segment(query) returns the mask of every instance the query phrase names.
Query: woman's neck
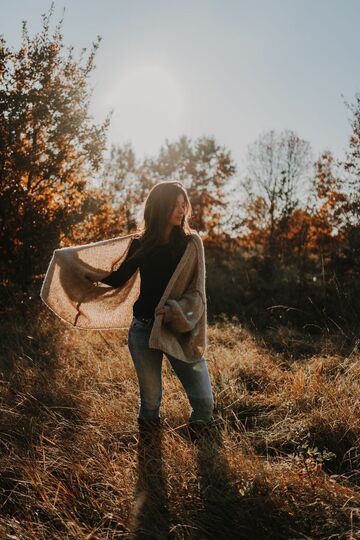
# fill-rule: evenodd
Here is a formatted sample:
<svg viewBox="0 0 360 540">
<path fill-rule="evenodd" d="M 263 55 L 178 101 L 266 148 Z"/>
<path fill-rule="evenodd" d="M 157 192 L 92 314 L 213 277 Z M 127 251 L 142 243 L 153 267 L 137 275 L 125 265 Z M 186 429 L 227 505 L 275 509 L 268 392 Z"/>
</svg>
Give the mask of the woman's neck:
<svg viewBox="0 0 360 540">
<path fill-rule="evenodd" d="M 173 225 L 168 225 L 170 226 L 166 226 L 166 227 L 163 234 L 162 238 L 161 243 L 168 243 L 170 239 L 170 237 L 173 227 Z"/>
</svg>

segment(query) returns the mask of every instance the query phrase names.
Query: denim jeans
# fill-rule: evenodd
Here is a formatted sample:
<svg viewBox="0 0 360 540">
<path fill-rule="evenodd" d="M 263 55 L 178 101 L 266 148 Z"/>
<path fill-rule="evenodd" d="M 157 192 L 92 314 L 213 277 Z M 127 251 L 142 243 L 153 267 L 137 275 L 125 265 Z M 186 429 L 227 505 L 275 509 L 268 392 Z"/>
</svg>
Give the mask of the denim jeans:
<svg viewBox="0 0 360 540">
<path fill-rule="evenodd" d="M 151 349 L 148 345 L 153 321 L 144 322 L 134 317 L 128 332 L 128 345 L 138 378 L 140 393 L 140 407 L 138 413 L 138 419 L 160 418 L 160 408 L 162 396 L 162 363 L 164 353 L 158 349 Z M 177 359 L 165 352 L 173 370 L 179 379 L 185 391 L 192 408 L 189 418 L 189 422 L 207 422 L 213 419 L 214 400 L 206 361 L 203 356 L 196 362 L 190 363 Z"/>
</svg>

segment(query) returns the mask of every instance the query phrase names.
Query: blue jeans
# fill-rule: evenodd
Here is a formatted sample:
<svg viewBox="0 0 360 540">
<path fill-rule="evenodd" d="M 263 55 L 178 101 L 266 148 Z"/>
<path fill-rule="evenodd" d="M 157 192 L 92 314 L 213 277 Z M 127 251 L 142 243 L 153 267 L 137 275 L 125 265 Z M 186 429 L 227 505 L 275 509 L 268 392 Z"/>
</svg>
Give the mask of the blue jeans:
<svg viewBox="0 0 360 540">
<path fill-rule="evenodd" d="M 162 396 L 162 363 L 164 354 L 161 350 L 149 348 L 148 344 L 153 321 L 143 322 L 134 317 L 128 332 L 128 346 L 136 370 L 140 391 L 140 408 L 138 412 L 138 419 L 149 419 L 160 418 L 160 408 Z M 165 353 L 174 371 L 184 388 L 192 408 L 189 418 L 189 422 L 207 422 L 213 419 L 214 400 L 206 361 L 204 357 L 193 363 L 185 362 Z"/>
</svg>

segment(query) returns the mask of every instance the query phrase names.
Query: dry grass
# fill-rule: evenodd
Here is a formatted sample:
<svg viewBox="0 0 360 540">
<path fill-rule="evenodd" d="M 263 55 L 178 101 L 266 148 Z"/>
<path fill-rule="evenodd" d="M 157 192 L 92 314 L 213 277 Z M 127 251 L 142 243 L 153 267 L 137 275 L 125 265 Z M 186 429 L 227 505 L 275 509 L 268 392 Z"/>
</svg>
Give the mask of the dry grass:
<svg viewBox="0 0 360 540">
<path fill-rule="evenodd" d="M 137 423 L 138 387 L 127 345 L 127 332 L 80 332 L 65 325 L 43 306 L 38 317 L 17 323 L 9 318 L 3 324 L 1 371 L 1 493 L 0 538 L 75 540 L 128 538 L 219 539 L 360 539 L 360 451 L 359 398 L 360 364 L 357 350 L 345 358 L 324 347 L 322 353 L 304 360 L 288 360 L 259 346 L 254 338 L 240 326 L 229 322 L 209 327 L 208 363 L 216 400 L 215 415 L 219 425 L 219 438 L 202 438 L 196 446 L 175 428 L 187 421 L 189 406 L 182 387 L 165 360 L 164 367 L 163 430 L 147 439 L 139 432 Z"/>
</svg>

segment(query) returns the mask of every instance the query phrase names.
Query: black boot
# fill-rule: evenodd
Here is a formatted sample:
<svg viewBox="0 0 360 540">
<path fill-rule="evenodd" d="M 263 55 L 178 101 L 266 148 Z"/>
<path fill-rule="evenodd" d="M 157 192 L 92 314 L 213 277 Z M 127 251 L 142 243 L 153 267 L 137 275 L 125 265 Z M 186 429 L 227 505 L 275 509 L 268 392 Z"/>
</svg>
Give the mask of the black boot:
<svg viewBox="0 0 360 540">
<path fill-rule="evenodd" d="M 158 429 L 162 427 L 162 418 L 151 418 L 147 419 L 141 418 L 140 417 L 137 419 L 138 423 L 139 429 L 141 428 L 149 430 L 156 429 Z"/>
<path fill-rule="evenodd" d="M 198 444 L 205 443 L 211 443 L 221 447 L 222 443 L 220 425 L 212 418 L 209 422 L 190 422 L 188 426 L 189 426 L 190 437 L 192 442 Z"/>
<path fill-rule="evenodd" d="M 162 429 L 162 418 L 146 419 L 138 418 L 138 422 L 140 442 L 145 444 L 149 443 L 153 445 L 158 443 L 160 441 Z"/>
</svg>

